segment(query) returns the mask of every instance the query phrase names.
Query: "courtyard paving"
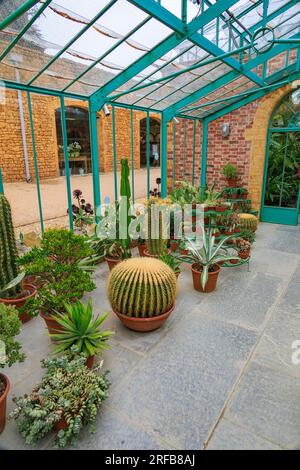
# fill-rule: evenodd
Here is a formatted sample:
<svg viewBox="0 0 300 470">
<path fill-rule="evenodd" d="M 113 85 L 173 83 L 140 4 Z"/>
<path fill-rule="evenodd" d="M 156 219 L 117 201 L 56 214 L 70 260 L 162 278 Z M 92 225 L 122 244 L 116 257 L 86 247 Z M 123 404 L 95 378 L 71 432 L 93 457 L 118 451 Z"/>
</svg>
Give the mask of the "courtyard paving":
<svg viewBox="0 0 300 470">
<path fill-rule="evenodd" d="M 191 272 L 185 265 L 179 279 L 179 288 L 176 309 L 163 328 L 149 334 L 137 333 L 125 329 L 112 312 L 105 326 L 115 331 L 111 350 L 104 353 L 104 364 L 110 371 L 111 388 L 110 395 L 98 416 L 96 433 L 91 435 L 85 430 L 80 436 L 75 449 L 185 449 L 300 449 L 300 365 L 292 364 L 292 343 L 300 338 L 300 228 L 260 223 L 248 273 L 247 266 L 222 269 L 217 290 L 210 294 L 202 294 L 193 290 Z M 43 321 L 38 317 L 24 326 L 20 337 L 27 355 L 26 362 L 4 371 L 10 378 L 12 386 L 8 404 L 8 412 L 13 408 L 12 397 L 28 393 L 41 376 L 40 360 L 51 352 L 51 346 Z M 95 274 L 97 288 L 92 295 L 95 311 L 111 310 L 104 291 L 109 269 L 102 263 Z M 0 439 L 0 446 L 9 449 L 27 449 L 16 429 L 14 422 L 10 421 Z M 53 447 L 53 434 L 38 445 L 44 449 Z"/>
</svg>

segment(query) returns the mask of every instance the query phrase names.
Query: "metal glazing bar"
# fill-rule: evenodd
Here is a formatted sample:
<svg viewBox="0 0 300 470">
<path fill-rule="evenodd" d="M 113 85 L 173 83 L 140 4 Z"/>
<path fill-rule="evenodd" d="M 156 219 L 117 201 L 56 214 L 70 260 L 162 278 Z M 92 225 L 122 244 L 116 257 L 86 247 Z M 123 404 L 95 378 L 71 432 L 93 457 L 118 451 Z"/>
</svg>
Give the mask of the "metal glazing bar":
<svg viewBox="0 0 300 470">
<path fill-rule="evenodd" d="M 147 171 L 147 192 L 148 198 L 150 195 L 150 149 L 150 115 L 149 111 L 147 111 L 146 124 L 146 151 Z"/>
<path fill-rule="evenodd" d="M 297 45 L 300 44 L 300 38 L 298 39 L 299 38 L 295 39 L 290 38 L 286 39 L 274 39 L 274 41 L 273 42 L 277 44 L 277 43 L 280 44 L 293 44 Z"/>
<path fill-rule="evenodd" d="M 0 194 L 4 194 L 4 188 L 3 181 L 2 170 L 0 167 Z"/>
<path fill-rule="evenodd" d="M 116 3 L 117 0 L 111 0 L 95 17 L 76 34 L 71 40 L 67 42 L 63 48 L 59 51 L 42 67 L 38 73 L 33 76 L 33 78 L 26 84 L 30 85 L 46 70 L 71 46 L 98 20 L 105 13 L 109 10 L 112 5 Z"/>
<path fill-rule="evenodd" d="M 183 23 L 187 23 L 187 0 L 181 0 L 182 5 L 181 18 Z"/>
<path fill-rule="evenodd" d="M 168 122 L 166 117 L 163 113 L 163 115 L 161 123 L 161 194 L 162 198 L 166 198 L 167 196 L 167 166 L 168 138 Z"/>
<path fill-rule="evenodd" d="M 88 97 L 86 96 L 69 93 L 63 93 L 59 91 L 51 90 L 44 88 L 34 86 L 30 86 L 16 82 L 14 82 L 6 80 L 2 80 L 2 81 L 6 88 L 10 89 L 19 90 L 27 92 L 40 94 L 50 96 L 62 97 L 79 100 L 84 101 L 88 101 Z"/>
<path fill-rule="evenodd" d="M 0 55 L 0 62 L 3 60 L 12 49 L 19 41 L 37 19 L 51 2 L 53 0 L 47 0 L 41 7 L 32 17 L 30 21 L 25 25 L 17 35 L 9 44 Z"/>
<path fill-rule="evenodd" d="M 37 194 L 39 211 L 40 223 L 42 236 L 44 233 L 44 225 L 43 216 L 42 203 L 40 185 L 39 176 L 38 161 L 37 157 L 36 144 L 34 126 L 33 116 L 32 109 L 31 97 L 29 92 L 27 92 L 28 108 L 29 112 L 30 126 L 31 132 L 32 146 L 34 162 L 35 174 Z"/>
<path fill-rule="evenodd" d="M 97 112 L 91 111 L 91 107 L 89 105 L 89 117 L 90 135 L 91 149 L 92 171 L 93 185 L 94 207 L 95 219 L 98 220 L 98 209 L 101 204 L 100 176 L 99 167 L 99 156 L 98 135 L 97 116 Z"/>
<path fill-rule="evenodd" d="M 114 176 L 114 187 L 115 201 L 118 201 L 118 189 L 117 168 L 117 153 L 116 132 L 116 123 L 115 108 L 112 104 L 112 129 L 113 149 L 113 156 Z"/>
<path fill-rule="evenodd" d="M 69 225 L 71 230 L 73 230 L 73 222 L 72 199 L 71 191 L 70 170 L 69 166 L 68 143 L 67 130 L 66 121 L 65 106 L 63 96 L 60 100 L 61 106 L 61 121 L 63 141 L 64 152 L 65 170 L 67 189 L 68 212 L 69 216 Z"/>
<path fill-rule="evenodd" d="M 226 21 L 228 21 L 224 15 L 222 14 L 216 17 L 219 22 L 220 18 L 226 23 Z M 241 35 L 240 31 L 233 25 L 231 25 L 234 32 L 238 34 L 239 35 Z M 208 6 L 212 6 L 214 4 L 209 0 L 204 0 L 204 1 Z M 223 26 L 223 29 L 227 27 L 228 26 Z M 203 32 L 200 33 L 203 34 Z"/>
<path fill-rule="evenodd" d="M 208 122 L 205 118 L 202 122 L 203 122 L 202 133 L 202 150 L 201 171 L 201 185 L 202 193 L 203 195 L 205 190 L 206 184 L 206 180 L 207 160 L 207 156 L 208 136 Z"/>
<path fill-rule="evenodd" d="M 196 135 L 197 125 L 197 121 L 194 121 L 193 126 L 193 148 L 192 165 L 192 185 L 194 185 L 195 175 L 195 165 L 196 147 Z"/>
<path fill-rule="evenodd" d="M 289 133 L 286 133 L 285 144 L 285 151 L 284 155 L 282 172 L 281 183 L 280 194 L 279 203 L 279 207 L 282 207 L 282 203 L 283 189 L 284 179 L 286 166 L 286 162 L 288 147 Z"/>
<path fill-rule="evenodd" d="M 10 24 L 16 20 L 23 14 L 30 9 L 41 0 L 27 0 L 21 5 L 17 8 L 8 16 L 0 23 L 0 31 L 7 27 Z"/>
<path fill-rule="evenodd" d="M 126 109 L 135 109 L 133 110 L 148 112 L 146 111 L 150 108 L 145 107 L 122 103 L 111 101 L 109 101 L 105 102 L 109 105 L 114 105 L 117 107 L 123 108 Z M 157 109 L 153 109 L 151 110 L 157 113 L 161 113 L 163 111 L 158 109 Z"/>
<path fill-rule="evenodd" d="M 187 159 L 186 145 L 187 137 L 186 139 L 187 129 L 187 122 L 188 121 L 184 120 L 183 138 L 183 180 L 186 176 L 186 157 Z"/>
<path fill-rule="evenodd" d="M 131 190 L 132 194 L 132 199 L 133 205 L 135 202 L 135 189 L 134 170 L 134 124 L 134 120 L 133 111 L 131 108 L 130 113 L 130 122 L 131 148 L 131 174 L 132 186 Z"/>
<path fill-rule="evenodd" d="M 174 119 L 173 122 L 173 140 L 172 145 L 173 143 L 172 150 L 172 190 L 173 190 L 175 185 L 176 169 L 176 123 Z"/>
</svg>

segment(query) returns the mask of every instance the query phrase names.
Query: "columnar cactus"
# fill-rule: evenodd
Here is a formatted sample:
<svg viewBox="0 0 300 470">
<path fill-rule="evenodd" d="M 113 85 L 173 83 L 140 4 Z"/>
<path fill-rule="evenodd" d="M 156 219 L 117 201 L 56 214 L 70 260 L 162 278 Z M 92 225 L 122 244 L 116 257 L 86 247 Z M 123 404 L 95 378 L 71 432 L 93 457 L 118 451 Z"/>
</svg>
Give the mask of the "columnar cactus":
<svg viewBox="0 0 300 470">
<path fill-rule="evenodd" d="M 147 249 L 150 254 L 158 257 L 162 255 L 165 251 L 165 241 L 163 238 L 163 220 L 162 213 L 158 210 L 158 206 L 155 207 L 155 201 L 150 199 L 148 205 L 148 230 Z"/>
<path fill-rule="evenodd" d="M 247 229 L 252 231 L 255 232 L 257 228 L 258 224 L 258 220 L 257 217 L 251 214 L 246 213 L 244 214 L 239 214 L 238 217 L 238 226 L 243 229 Z"/>
<path fill-rule="evenodd" d="M 114 311 L 130 317 L 137 317 L 141 318 L 154 317 L 161 315 L 171 309 L 175 301 L 177 287 L 176 277 L 172 269 L 163 262 L 154 258 L 134 258 L 124 261 L 115 266 L 108 279 L 107 289 L 110 302 Z"/>
<path fill-rule="evenodd" d="M 18 273 L 17 260 L 17 250 L 13 225 L 10 204 L 4 195 L 0 193 L 0 290 L 17 277 Z M 19 292 L 20 288 L 21 287 L 17 286 L 9 290 L 5 295 L 14 296 Z"/>
</svg>

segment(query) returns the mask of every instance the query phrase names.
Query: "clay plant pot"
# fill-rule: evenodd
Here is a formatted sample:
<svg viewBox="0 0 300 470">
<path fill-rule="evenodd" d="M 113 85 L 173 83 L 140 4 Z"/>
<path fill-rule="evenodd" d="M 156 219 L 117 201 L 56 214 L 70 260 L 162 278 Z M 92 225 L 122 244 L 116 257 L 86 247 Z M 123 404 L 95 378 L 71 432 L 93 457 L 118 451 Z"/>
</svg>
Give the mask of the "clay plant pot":
<svg viewBox="0 0 300 470">
<path fill-rule="evenodd" d="M 138 244 L 138 248 L 139 254 L 142 258 L 144 256 L 144 252 L 147 247 L 148 246 L 144 243 L 145 244 Z"/>
<path fill-rule="evenodd" d="M 119 263 L 122 261 L 121 259 L 117 258 L 113 258 L 105 257 L 105 259 L 108 265 L 110 271 Z"/>
<path fill-rule="evenodd" d="M 55 431 L 59 432 L 61 430 L 66 430 L 68 427 L 67 421 L 65 420 L 64 416 L 56 423 L 55 423 L 54 427 Z"/>
<path fill-rule="evenodd" d="M 235 188 L 237 184 L 237 179 L 227 179 L 227 181 L 228 187 L 233 188 Z"/>
<path fill-rule="evenodd" d="M 239 263 L 239 261 L 235 259 L 231 259 L 230 261 L 229 259 L 230 264 L 234 265 Z"/>
<path fill-rule="evenodd" d="M 215 211 L 219 213 L 222 213 L 226 211 L 227 210 L 227 206 L 223 205 L 218 205 L 215 207 Z"/>
<path fill-rule="evenodd" d="M 10 383 L 8 379 L 4 374 L 0 374 L 0 381 L 4 382 L 5 387 L 4 391 L 0 397 L 0 434 L 2 433 L 5 427 L 6 419 L 6 407 L 7 397 L 10 387 Z"/>
<path fill-rule="evenodd" d="M 156 330 L 162 326 L 173 311 L 175 307 L 175 303 L 170 310 L 158 316 L 146 318 L 135 317 L 131 317 L 121 314 L 114 310 L 113 310 L 123 324 L 128 328 L 134 331 L 141 332 L 147 332 Z"/>
<path fill-rule="evenodd" d="M 61 330 L 62 328 L 62 326 L 56 321 L 52 318 L 52 315 L 41 311 L 40 310 L 39 314 L 44 321 L 45 321 L 49 334 L 56 334 L 57 332 L 57 330 Z"/>
<path fill-rule="evenodd" d="M 239 259 L 240 258 L 244 260 L 249 258 L 250 256 L 250 250 L 245 252 L 239 251 L 238 252 Z"/>
<path fill-rule="evenodd" d="M 194 289 L 200 292 L 207 293 L 209 293 L 215 290 L 216 288 L 218 276 L 220 272 L 221 269 L 219 265 L 216 265 L 217 267 L 216 271 L 210 272 L 208 274 L 208 280 L 206 284 L 204 289 L 202 288 L 201 281 L 201 271 L 195 269 L 197 263 L 194 263 L 191 267 L 193 278 Z"/>
<path fill-rule="evenodd" d="M 147 257 L 159 258 L 160 256 L 161 255 L 156 255 L 149 253 L 148 249 L 147 248 L 144 252 L 144 256 Z M 170 254 L 171 250 L 170 249 L 166 249 L 166 254 Z"/>
<path fill-rule="evenodd" d="M 232 200 L 234 200 L 238 199 L 238 194 L 237 193 L 233 193 L 231 197 Z"/>
<path fill-rule="evenodd" d="M 29 291 L 29 294 L 28 294 L 23 297 L 15 299 L 8 299 L 0 298 L 0 303 L 7 305 L 13 306 L 19 309 L 24 306 L 27 300 L 33 298 L 36 294 L 36 290 L 35 286 L 30 284 L 24 283 L 23 286 L 23 290 L 25 291 Z M 29 321 L 32 317 L 25 312 L 18 315 L 22 323 L 25 323 Z"/>
<path fill-rule="evenodd" d="M 179 243 L 175 241 L 174 240 L 171 244 L 171 251 L 175 252 L 177 250 Z"/>
<path fill-rule="evenodd" d="M 88 369 L 92 369 L 94 364 L 95 359 L 95 355 L 91 356 L 89 356 L 86 361 L 86 366 Z"/>
</svg>

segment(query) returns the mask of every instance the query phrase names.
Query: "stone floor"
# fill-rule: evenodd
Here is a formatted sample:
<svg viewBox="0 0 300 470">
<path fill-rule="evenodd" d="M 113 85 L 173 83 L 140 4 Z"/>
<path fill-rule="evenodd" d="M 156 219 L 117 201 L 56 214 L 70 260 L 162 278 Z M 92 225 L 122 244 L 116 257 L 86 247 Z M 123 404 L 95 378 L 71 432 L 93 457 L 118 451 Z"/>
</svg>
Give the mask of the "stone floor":
<svg viewBox="0 0 300 470">
<path fill-rule="evenodd" d="M 179 291 L 176 309 L 164 327 L 156 332 L 145 334 L 134 333 L 124 328 L 112 312 L 106 324 L 116 332 L 110 351 L 104 352 L 105 366 L 110 369 L 111 387 L 110 395 L 98 417 L 96 434 L 91 435 L 84 430 L 75 448 L 84 449 L 300 449 L 300 365 L 292 365 L 292 343 L 300 338 L 300 228 L 260 223 L 249 271 L 246 266 L 222 269 L 217 291 L 211 294 L 200 294 L 193 290 L 191 275 L 187 266 L 179 279 Z M 8 409 L 12 409 L 11 397 L 29 392 L 41 376 L 40 359 L 49 354 L 51 347 L 42 319 L 37 318 L 24 326 L 21 337 L 28 358 L 24 364 L 14 366 L 6 372 L 12 383 Z M 105 292 L 105 284 L 108 274 L 107 266 L 102 264 L 95 276 L 98 287 L 92 295 L 96 312 L 101 312 L 109 308 Z M 9 422 L 0 439 L 0 446 L 10 449 L 21 449 L 25 447 L 13 422 Z M 40 448 L 52 448 L 53 440 L 52 434 L 40 444 Z"/>
</svg>

